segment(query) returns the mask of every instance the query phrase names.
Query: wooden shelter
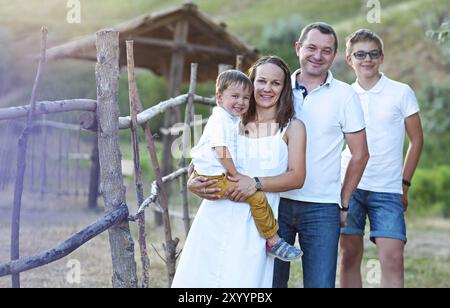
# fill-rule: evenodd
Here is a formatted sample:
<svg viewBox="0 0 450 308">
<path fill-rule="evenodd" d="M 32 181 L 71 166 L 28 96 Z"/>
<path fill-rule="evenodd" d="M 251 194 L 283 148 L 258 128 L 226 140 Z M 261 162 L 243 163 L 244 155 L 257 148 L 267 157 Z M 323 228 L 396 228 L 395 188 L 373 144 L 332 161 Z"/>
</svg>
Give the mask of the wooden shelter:
<svg viewBox="0 0 450 308">
<path fill-rule="evenodd" d="M 126 40 L 134 40 L 134 56 L 135 66 L 149 69 L 159 76 L 163 76 L 167 80 L 168 97 L 174 97 L 180 94 L 183 81 L 190 81 L 190 63 L 198 63 L 197 82 L 203 82 L 217 79 L 219 65 L 224 64 L 234 67 L 237 61 L 237 55 L 241 56 L 240 67 L 245 72 L 259 57 L 258 50 L 249 46 L 227 31 L 225 23 L 218 23 L 198 10 L 196 5 L 189 1 L 176 8 L 154 13 L 147 14 L 113 27 L 114 30 L 119 32 L 119 66 L 126 66 L 127 62 L 126 53 Z M 95 34 L 91 34 L 82 38 L 48 49 L 47 54 L 47 60 L 66 59 L 70 58 L 92 61 L 97 61 L 96 55 Z M 173 169 L 171 155 L 171 146 L 174 136 L 163 135 L 163 157 L 162 174 L 167 176 Z M 165 113 L 164 127 L 168 128 L 181 120 L 179 108 Z M 156 221 L 159 225 L 161 221 L 157 217 Z"/>
<path fill-rule="evenodd" d="M 218 23 L 198 10 L 195 4 L 188 2 L 177 8 L 154 13 L 150 13 L 113 27 L 113 29 L 119 31 L 120 49 L 120 66 L 126 66 L 125 40 L 134 40 L 135 65 L 139 67 L 148 68 L 156 74 L 165 77 L 169 84 L 169 96 L 178 95 L 182 81 L 189 81 L 189 63 L 199 63 L 198 82 L 213 80 L 217 77 L 218 65 L 223 64 L 235 65 L 237 55 L 243 56 L 243 70 L 247 69 L 258 57 L 258 50 L 249 46 L 227 31 L 225 23 Z M 84 37 L 49 49 L 46 57 L 51 60 L 71 58 L 96 61 L 95 33 Z"/>
</svg>

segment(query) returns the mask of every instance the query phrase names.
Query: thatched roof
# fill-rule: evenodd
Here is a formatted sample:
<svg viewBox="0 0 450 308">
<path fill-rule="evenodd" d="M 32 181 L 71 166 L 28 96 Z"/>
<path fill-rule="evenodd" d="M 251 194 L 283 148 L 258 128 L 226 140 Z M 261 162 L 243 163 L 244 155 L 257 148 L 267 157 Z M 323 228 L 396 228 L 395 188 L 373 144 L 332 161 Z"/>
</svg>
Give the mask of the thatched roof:
<svg viewBox="0 0 450 308">
<path fill-rule="evenodd" d="M 172 55 L 173 51 L 184 51 L 185 55 L 183 80 L 189 80 L 190 63 L 194 62 L 199 63 L 198 76 L 198 81 L 213 80 L 217 77 L 218 65 L 223 64 L 235 65 L 237 55 L 244 55 L 243 69 L 247 69 L 258 57 L 258 51 L 242 42 L 235 36 L 226 31 L 225 25 L 217 23 L 197 9 L 196 4 L 187 3 L 177 8 L 145 15 L 113 27 L 116 30 L 120 32 L 120 65 L 126 65 L 125 40 L 134 39 L 135 66 L 147 68 L 159 75 L 168 77 Z M 47 54 L 47 59 L 52 60 L 69 58 L 96 61 L 95 34 L 91 34 L 79 39 L 48 49 Z M 181 31 L 187 31 L 187 42 L 174 42 L 174 36 Z M 184 22 L 185 27 L 180 27 L 180 21 Z"/>
</svg>

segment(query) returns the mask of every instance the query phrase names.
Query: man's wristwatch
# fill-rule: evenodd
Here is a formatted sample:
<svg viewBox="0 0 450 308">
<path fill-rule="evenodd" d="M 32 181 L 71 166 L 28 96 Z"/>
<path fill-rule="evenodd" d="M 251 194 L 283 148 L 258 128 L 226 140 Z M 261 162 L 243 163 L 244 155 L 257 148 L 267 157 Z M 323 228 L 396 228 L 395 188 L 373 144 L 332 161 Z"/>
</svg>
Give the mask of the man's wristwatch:
<svg viewBox="0 0 450 308">
<path fill-rule="evenodd" d="M 411 185 L 411 182 L 405 179 L 402 179 L 402 184 L 408 187 L 412 186 Z"/>
<path fill-rule="evenodd" d="M 254 179 L 256 183 L 256 190 L 258 191 L 262 191 L 262 184 L 259 178 L 258 177 L 254 177 Z"/>
<path fill-rule="evenodd" d="M 340 208 L 340 210 L 344 212 L 348 212 L 349 210 L 349 206 L 347 205 L 348 206 L 341 205 Z"/>
</svg>

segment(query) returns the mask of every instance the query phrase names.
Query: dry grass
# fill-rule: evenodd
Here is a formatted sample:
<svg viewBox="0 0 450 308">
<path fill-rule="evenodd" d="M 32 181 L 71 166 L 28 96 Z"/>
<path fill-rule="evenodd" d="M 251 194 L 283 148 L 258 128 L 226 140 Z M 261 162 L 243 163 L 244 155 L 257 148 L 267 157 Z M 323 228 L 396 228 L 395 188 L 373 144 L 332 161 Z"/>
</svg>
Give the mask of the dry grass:
<svg viewBox="0 0 450 308">
<path fill-rule="evenodd" d="M 102 216 L 102 211 L 92 211 L 87 209 L 83 201 L 66 198 L 45 202 L 37 201 L 32 198 L 24 198 L 23 203 L 21 223 L 21 256 L 29 256 L 53 247 L 75 233 Z M 46 266 L 28 271 L 21 274 L 21 286 L 26 288 L 33 287 L 79 288 L 89 288 L 93 287 L 106 288 L 111 287 L 112 268 L 108 237 L 106 232 L 93 239 L 67 257 Z M 158 249 L 159 254 L 163 255 L 162 246 L 164 236 L 162 227 L 154 229 L 148 227 L 148 245 L 151 264 L 151 287 L 167 287 L 167 277 L 164 263 L 155 252 L 151 245 Z M 0 203 L 0 264 L 9 261 L 11 203 L 11 192 L 1 194 L 5 197 Z M 69 283 L 70 279 L 65 279 L 72 269 L 68 265 L 70 260 L 80 261 L 81 271 L 80 283 Z M 10 276 L 0 278 L 0 288 L 9 288 L 11 284 Z M 136 261 L 138 267 L 139 279 L 141 276 L 140 256 L 137 242 L 135 242 Z M 175 226 L 174 236 L 183 237 L 182 229 Z M 131 223 L 133 238 L 137 238 L 136 224 Z M 149 227 L 152 220 L 150 216 L 147 220 Z M 179 224 L 180 221 L 175 220 L 173 224 Z"/>
<path fill-rule="evenodd" d="M 23 204 L 21 230 L 21 256 L 28 256 L 50 248 L 54 246 L 102 216 L 102 211 L 91 211 L 87 209 L 83 201 L 72 198 L 46 198 L 53 200 L 41 202 L 35 196 L 24 197 Z M 405 251 L 406 281 L 406 287 L 450 287 L 450 221 L 441 219 L 425 219 L 413 218 L 408 223 L 408 233 L 409 241 Z M 68 256 L 56 262 L 37 269 L 30 270 L 21 274 L 21 287 L 89 288 L 93 287 L 106 288 L 111 287 L 112 267 L 107 233 L 103 233 Z M 153 218 L 147 217 L 149 254 L 151 262 L 151 287 L 163 288 L 167 287 L 167 275 L 164 263 L 155 252 L 151 245 L 154 245 L 163 256 L 162 245 L 164 238 L 163 228 L 152 228 Z M 2 193 L 0 204 L 0 264 L 9 261 L 10 225 L 12 191 Z M 68 266 L 70 260 L 80 261 L 81 269 L 80 283 L 69 283 L 67 276 L 71 270 Z M 292 266 L 290 287 L 302 287 L 301 263 L 297 263 Z M 172 221 L 174 229 L 173 236 L 181 239 L 178 249 L 183 248 L 184 234 L 181 219 L 176 219 Z M 375 246 L 366 241 L 366 247 L 364 265 L 371 259 L 376 259 Z M 0 278 L 0 288 L 9 288 L 11 285 L 10 276 Z M 141 280 L 141 269 L 137 242 L 135 242 L 136 261 L 140 280 Z M 131 222 L 132 235 L 136 239 L 136 225 Z M 364 277 L 368 269 L 362 267 Z M 377 285 L 365 284 L 369 288 Z M 147 211 L 148 215 L 153 211 Z"/>
</svg>

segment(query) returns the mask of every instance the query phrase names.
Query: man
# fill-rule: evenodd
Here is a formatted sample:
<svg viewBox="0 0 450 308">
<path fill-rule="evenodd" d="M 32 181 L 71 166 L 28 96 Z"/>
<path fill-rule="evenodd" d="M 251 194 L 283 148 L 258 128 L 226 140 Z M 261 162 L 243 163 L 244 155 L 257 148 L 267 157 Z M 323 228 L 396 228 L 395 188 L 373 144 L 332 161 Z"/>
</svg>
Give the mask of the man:
<svg viewBox="0 0 450 308">
<path fill-rule="evenodd" d="M 370 238 L 376 245 L 381 266 L 381 287 L 404 287 L 403 251 L 406 240 L 406 231 L 404 213 L 408 205 L 407 193 L 423 147 L 423 134 L 419 114 L 419 108 L 415 95 L 408 85 L 391 80 L 380 72 L 380 66 L 384 60 L 383 43 L 379 36 L 368 30 L 360 29 L 347 38 L 346 58 L 349 65 L 354 69 L 357 79 L 352 86 L 359 95 L 364 112 L 370 158 L 357 189 L 352 196 L 347 221 L 347 226 L 341 229 L 341 239 L 340 243 L 342 256 L 340 268 L 340 287 L 362 287 L 360 268 L 363 254 L 363 240 L 366 217 L 368 215 L 371 229 Z M 405 129 L 409 138 L 409 147 L 402 173 L 403 149 Z M 346 169 L 351 154 L 345 149 L 342 161 L 342 171 Z"/>
<path fill-rule="evenodd" d="M 296 114 L 305 124 L 307 133 L 306 178 L 303 188 L 282 194 L 279 209 L 279 217 L 280 233 L 290 244 L 294 243 L 297 234 L 304 253 L 302 260 L 304 280 L 304 287 L 321 287 L 330 288 L 335 286 L 338 246 L 340 227 L 345 221 L 350 197 L 360 179 L 369 156 L 367 147 L 363 114 L 357 94 L 349 85 L 335 79 L 329 70 L 337 54 L 338 42 L 334 29 L 328 24 L 317 22 L 307 26 L 302 30 L 299 40 L 294 44 L 301 68 L 292 74 L 292 84 Z M 288 263 L 275 261 L 274 287 L 287 287 L 290 268 Z M 352 156 L 341 187 L 340 168 L 341 151 L 345 140 Z"/>
</svg>

